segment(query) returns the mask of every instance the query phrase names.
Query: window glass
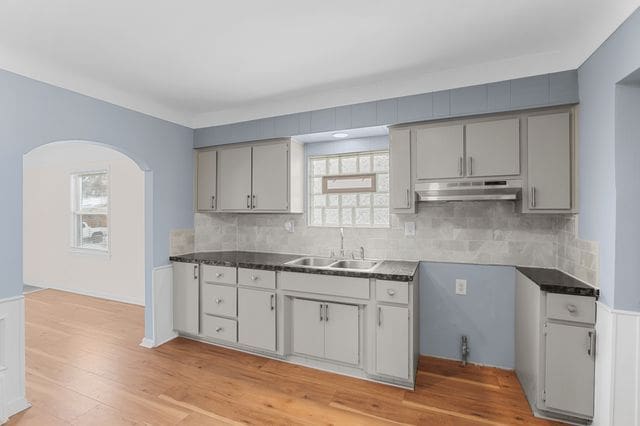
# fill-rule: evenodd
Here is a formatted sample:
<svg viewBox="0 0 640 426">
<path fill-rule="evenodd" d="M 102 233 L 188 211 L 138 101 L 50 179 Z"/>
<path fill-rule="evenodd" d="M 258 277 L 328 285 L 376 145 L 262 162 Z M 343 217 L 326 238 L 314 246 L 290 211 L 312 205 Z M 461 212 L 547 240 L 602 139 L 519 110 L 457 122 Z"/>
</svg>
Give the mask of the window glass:
<svg viewBox="0 0 640 426">
<path fill-rule="evenodd" d="M 107 171 L 99 171 L 76 174 L 72 175 L 71 189 L 72 193 L 72 248 L 104 251 L 109 251 L 109 177 Z"/>
</svg>

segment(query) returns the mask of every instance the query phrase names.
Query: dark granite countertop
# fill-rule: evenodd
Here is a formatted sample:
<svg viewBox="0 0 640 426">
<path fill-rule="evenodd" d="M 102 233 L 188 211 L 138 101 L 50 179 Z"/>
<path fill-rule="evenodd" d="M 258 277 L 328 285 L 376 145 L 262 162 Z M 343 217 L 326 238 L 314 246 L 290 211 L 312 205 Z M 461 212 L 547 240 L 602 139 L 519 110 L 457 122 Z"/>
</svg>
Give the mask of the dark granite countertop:
<svg viewBox="0 0 640 426">
<path fill-rule="evenodd" d="M 599 290 L 563 272 L 556 269 L 529 267 L 521 267 L 519 266 L 515 268 L 530 279 L 544 291 L 551 293 L 565 294 L 585 296 L 590 296 L 598 298 L 599 294 Z"/>
<path fill-rule="evenodd" d="M 414 261 L 396 261 L 384 260 L 372 271 L 340 270 L 321 268 L 312 268 L 285 264 L 285 263 L 303 256 L 299 254 L 283 254 L 259 252 L 235 251 L 222 251 L 218 252 L 203 252 L 172 256 L 170 257 L 171 261 L 191 263 L 200 263 L 213 265 L 267 270 L 297 272 L 356 277 L 382 279 L 396 281 L 412 281 L 415 275 L 420 262 Z"/>
</svg>

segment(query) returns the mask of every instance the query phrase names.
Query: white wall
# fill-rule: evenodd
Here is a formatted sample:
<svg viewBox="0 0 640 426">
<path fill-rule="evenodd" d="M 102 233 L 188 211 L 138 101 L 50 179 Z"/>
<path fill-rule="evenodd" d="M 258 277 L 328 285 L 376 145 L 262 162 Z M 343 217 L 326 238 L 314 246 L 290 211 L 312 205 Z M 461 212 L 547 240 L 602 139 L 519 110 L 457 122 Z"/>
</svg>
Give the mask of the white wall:
<svg viewBox="0 0 640 426">
<path fill-rule="evenodd" d="M 26 284 L 65 290 L 144 305 L 145 278 L 144 273 L 144 187 L 144 174 L 132 160 L 117 151 L 84 142 L 67 142 L 45 145 L 24 156 L 23 185 L 23 256 L 24 280 Z M 70 174 L 80 170 L 110 169 L 110 191 L 111 199 L 109 224 L 111 250 L 110 255 L 77 253 L 70 250 L 71 231 L 70 208 L 71 203 Z"/>
</svg>

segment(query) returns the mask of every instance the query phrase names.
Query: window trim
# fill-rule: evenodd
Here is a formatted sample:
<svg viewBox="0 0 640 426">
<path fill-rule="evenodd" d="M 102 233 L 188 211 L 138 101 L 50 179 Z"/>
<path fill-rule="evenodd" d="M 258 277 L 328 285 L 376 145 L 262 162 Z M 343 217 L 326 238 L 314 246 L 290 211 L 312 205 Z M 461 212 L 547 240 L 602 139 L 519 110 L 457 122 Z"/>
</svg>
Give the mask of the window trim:
<svg viewBox="0 0 640 426">
<path fill-rule="evenodd" d="M 70 225 L 69 230 L 70 242 L 68 251 L 72 254 L 111 258 L 111 233 L 112 229 L 111 216 L 111 166 L 106 166 L 87 169 L 79 169 L 70 171 L 70 217 L 69 221 Z M 108 227 L 108 236 L 106 249 L 101 249 L 82 247 L 76 246 L 76 240 L 75 219 L 80 214 L 77 208 L 77 204 L 79 200 L 76 186 L 79 176 L 83 175 L 98 174 L 106 173 L 108 182 L 107 189 L 107 205 L 106 212 Z"/>
</svg>

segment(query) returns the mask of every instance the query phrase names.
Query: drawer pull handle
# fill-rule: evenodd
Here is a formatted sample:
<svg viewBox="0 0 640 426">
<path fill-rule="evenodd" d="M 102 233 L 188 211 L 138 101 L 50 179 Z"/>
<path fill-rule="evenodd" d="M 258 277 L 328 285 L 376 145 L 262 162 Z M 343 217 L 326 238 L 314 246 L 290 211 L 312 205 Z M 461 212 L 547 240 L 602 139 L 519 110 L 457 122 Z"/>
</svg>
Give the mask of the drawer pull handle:
<svg viewBox="0 0 640 426">
<path fill-rule="evenodd" d="M 218 333 L 219 333 L 224 330 L 223 329 L 222 327 L 217 327 L 215 331 Z"/>
<path fill-rule="evenodd" d="M 216 273 L 216 278 L 221 278 L 224 274 L 222 273 Z"/>
<path fill-rule="evenodd" d="M 587 354 L 592 357 L 595 353 L 595 332 L 593 331 L 589 331 L 587 335 L 588 341 L 587 350 Z"/>
<path fill-rule="evenodd" d="M 223 299 L 219 298 L 216 298 L 215 301 L 216 304 L 219 304 L 223 302 Z"/>
<path fill-rule="evenodd" d="M 251 278 L 252 281 L 255 281 L 259 279 L 259 277 L 254 275 L 252 275 Z"/>
<path fill-rule="evenodd" d="M 576 313 L 577 312 L 577 308 L 576 306 L 572 304 L 568 304 L 567 307 L 568 312 L 572 314 Z"/>
<path fill-rule="evenodd" d="M 387 294 L 390 296 L 394 296 L 396 292 L 394 289 L 387 289 Z"/>
</svg>

